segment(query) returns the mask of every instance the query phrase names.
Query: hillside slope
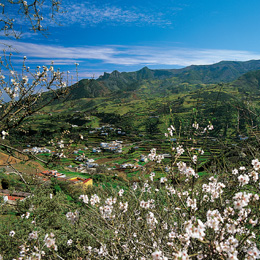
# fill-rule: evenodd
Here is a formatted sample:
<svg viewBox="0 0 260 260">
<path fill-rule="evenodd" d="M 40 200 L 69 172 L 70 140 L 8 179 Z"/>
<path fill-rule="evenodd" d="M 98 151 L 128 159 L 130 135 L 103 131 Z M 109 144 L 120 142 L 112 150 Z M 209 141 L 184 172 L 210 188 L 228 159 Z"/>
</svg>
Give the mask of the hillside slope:
<svg viewBox="0 0 260 260">
<path fill-rule="evenodd" d="M 91 98 L 108 96 L 115 92 L 133 91 L 137 90 L 142 86 L 146 84 L 147 88 L 152 87 L 154 91 L 163 91 L 170 89 L 170 92 L 177 92 L 172 88 L 183 85 L 183 83 L 194 84 L 208 84 L 225 83 L 233 81 L 245 73 L 256 70 L 260 70 L 260 60 L 252 60 L 244 62 L 232 61 L 224 61 L 211 65 L 194 65 L 179 69 L 161 69 L 155 70 L 145 67 L 140 70 L 133 72 L 122 72 L 114 71 L 111 73 L 104 73 L 104 75 L 95 80 L 84 79 L 70 88 L 70 92 L 69 99 L 73 100 L 81 98 Z M 154 86 L 157 85 L 157 90 Z"/>
</svg>

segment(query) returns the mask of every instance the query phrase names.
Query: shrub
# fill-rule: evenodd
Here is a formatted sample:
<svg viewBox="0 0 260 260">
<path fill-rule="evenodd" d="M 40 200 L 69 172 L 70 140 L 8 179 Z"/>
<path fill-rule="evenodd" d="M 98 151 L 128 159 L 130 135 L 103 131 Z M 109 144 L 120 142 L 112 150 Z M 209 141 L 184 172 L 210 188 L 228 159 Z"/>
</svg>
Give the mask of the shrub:
<svg viewBox="0 0 260 260">
<path fill-rule="evenodd" d="M 8 189 L 9 187 L 10 182 L 6 179 L 4 177 L 1 181 L 2 188 L 4 189 Z"/>
<path fill-rule="evenodd" d="M 163 259 L 260 259 L 258 220 L 260 216 L 259 205 L 259 183 L 258 172 L 260 168 L 260 161 L 256 159 L 251 160 L 251 164 L 245 167 L 227 168 L 211 172 L 201 182 L 196 170 L 200 157 L 204 151 L 198 147 L 184 146 L 177 141 L 172 149 L 172 160 L 170 169 L 165 177 L 161 177 L 158 185 L 154 184 L 155 173 L 151 172 L 148 180 L 137 183 L 123 189 L 105 186 L 88 190 L 73 201 L 69 201 L 62 191 L 53 195 L 51 190 L 41 188 L 35 191 L 34 195 L 19 203 L 17 207 L 20 217 L 14 218 L 8 227 L 1 225 L 1 240 L 0 249 L 4 259 L 18 258 L 23 259 L 40 258 L 51 259 Z M 149 158 L 157 162 L 157 167 L 164 168 L 162 155 L 158 154 L 152 148 Z M 182 162 L 181 157 L 184 153 L 190 158 L 190 162 Z M 166 135 L 170 136 L 174 135 L 175 128 L 171 127 Z M 206 132 L 213 128 L 209 123 Z M 201 130 L 195 125 L 196 132 Z M 173 184 L 170 179 L 176 180 Z"/>
</svg>

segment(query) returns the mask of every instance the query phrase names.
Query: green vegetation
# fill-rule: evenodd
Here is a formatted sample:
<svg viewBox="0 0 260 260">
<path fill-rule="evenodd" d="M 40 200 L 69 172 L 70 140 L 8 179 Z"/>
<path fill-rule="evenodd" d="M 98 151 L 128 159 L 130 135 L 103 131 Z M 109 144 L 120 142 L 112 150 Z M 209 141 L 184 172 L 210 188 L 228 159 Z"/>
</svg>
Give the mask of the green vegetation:
<svg viewBox="0 0 260 260">
<path fill-rule="evenodd" d="M 193 66 L 179 70 L 151 70 L 144 68 L 138 72 L 105 74 L 97 80 L 84 80 L 70 89 L 70 94 L 66 99 L 58 100 L 26 119 L 18 128 L 11 130 L 8 137 L 3 142 L 1 154 L 7 158 L 2 164 L 15 159 L 20 160 L 13 164 L 12 173 L 5 167 L 0 170 L 1 187 L 9 190 L 11 195 L 17 192 L 29 192 L 34 195 L 10 205 L 6 203 L 6 197 L 0 197 L 0 252 L 4 259 L 35 259 L 132 259 L 158 259 L 153 256 L 158 254 L 165 259 L 257 259 L 259 255 L 259 228 L 257 224 L 259 217 L 259 183 L 258 172 L 260 168 L 259 157 L 259 117 L 260 71 L 252 71 L 242 75 L 249 67 L 258 69 L 259 61 L 251 61 L 246 63 L 224 62 L 210 66 Z M 44 177 L 37 174 L 46 169 L 52 169 L 71 177 L 92 178 L 94 187 L 85 188 L 62 179 Z M 48 152 L 36 154 L 21 152 L 23 148 L 30 149 L 34 146 L 49 148 Z M 101 144 L 122 145 L 114 150 L 101 148 Z M 17 150 L 9 149 L 10 144 Z M 49 98 L 48 93 L 42 99 Z"/>
<path fill-rule="evenodd" d="M 51 139 L 59 136 L 61 132 L 70 131 L 75 137 L 79 132 L 91 140 L 104 140 L 104 137 L 92 135 L 87 133 L 97 127 L 107 124 L 120 128 L 128 134 L 133 133 L 133 139 L 140 134 L 153 136 L 158 133 L 164 133 L 167 125 L 174 123 L 177 127 L 185 122 L 195 120 L 202 122 L 205 118 L 211 121 L 215 127 L 214 136 L 235 139 L 239 136 L 249 136 L 250 127 L 258 125 L 259 102 L 258 98 L 260 90 L 259 85 L 260 71 L 252 71 L 229 83 L 211 84 L 205 84 L 204 78 L 209 80 L 211 74 L 216 72 L 215 79 L 226 66 L 232 71 L 237 68 L 235 75 L 240 75 L 247 70 L 250 63 L 250 69 L 258 68 L 258 61 L 252 61 L 245 63 L 221 63 L 209 66 L 192 66 L 184 69 L 171 72 L 167 71 L 151 70 L 147 68 L 135 73 L 116 73 L 117 77 L 115 78 L 115 73 L 107 74 L 96 80 L 84 80 L 76 87 L 72 87 L 71 94 L 64 100 L 58 100 L 50 106 L 45 107 L 42 111 L 27 119 L 20 128 L 11 133 L 14 140 L 18 139 L 23 143 L 29 143 L 33 145 L 45 144 Z M 109 91 L 103 91 L 101 95 L 97 93 L 99 89 L 95 89 L 97 94 L 91 96 L 87 90 L 97 84 L 109 89 Z M 193 83 L 189 78 L 187 71 L 195 73 L 201 73 L 200 83 Z M 109 131 L 108 140 L 118 137 L 113 131 Z M 225 78 L 232 78 L 227 72 L 225 68 Z M 115 85 L 120 85 L 120 89 L 116 89 Z M 219 81 L 225 81 L 220 76 Z M 121 81 L 125 82 L 122 86 Z"/>
</svg>

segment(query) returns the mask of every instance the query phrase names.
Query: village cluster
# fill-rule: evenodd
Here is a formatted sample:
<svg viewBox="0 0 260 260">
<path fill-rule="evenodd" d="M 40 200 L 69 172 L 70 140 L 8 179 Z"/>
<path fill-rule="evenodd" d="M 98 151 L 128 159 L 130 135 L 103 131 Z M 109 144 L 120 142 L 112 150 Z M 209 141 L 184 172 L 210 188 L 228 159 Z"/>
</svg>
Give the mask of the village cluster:
<svg viewBox="0 0 260 260">
<path fill-rule="evenodd" d="M 104 125 L 100 127 L 96 127 L 91 130 L 89 130 L 89 134 L 99 134 L 101 136 L 107 136 L 112 132 L 119 136 L 125 136 L 126 134 L 126 133 L 124 130 L 123 132 L 121 128 L 113 128 L 112 126 L 108 125 Z"/>
<path fill-rule="evenodd" d="M 73 151 L 73 157 L 74 163 L 67 166 L 67 169 L 72 172 L 84 173 L 93 175 L 97 172 L 97 168 L 103 164 L 101 164 L 96 162 L 96 158 L 91 158 L 87 155 L 96 154 L 98 158 L 102 154 L 123 154 L 123 141 L 117 140 L 108 142 L 100 142 L 99 146 L 93 145 L 93 147 L 89 147 L 79 148 Z M 112 165 L 106 166 L 106 170 L 116 170 L 120 171 L 131 170 L 131 171 L 142 170 L 144 169 L 143 163 L 147 163 L 149 161 L 147 156 L 141 154 L 140 157 L 133 160 L 134 162 L 113 163 Z M 48 148 L 44 147 L 29 147 L 23 150 L 24 153 L 33 154 L 55 154 L 55 152 Z M 99 135 L 106 134 L 105 130 L 114 131 L 118 134 L 125 135 L 125 132 L 122 132 L 121 129 L 115 129 L 109 126 L 104 126 L 96 128 L 89 133 L 93 134 L 95 132 L 99 134 Z M 54 170 L 48 170 L 41 173 L 42 175 L 51 177 L 62 178 L 66 178 L 66 175 L 58 172 Z"/>
</svg>

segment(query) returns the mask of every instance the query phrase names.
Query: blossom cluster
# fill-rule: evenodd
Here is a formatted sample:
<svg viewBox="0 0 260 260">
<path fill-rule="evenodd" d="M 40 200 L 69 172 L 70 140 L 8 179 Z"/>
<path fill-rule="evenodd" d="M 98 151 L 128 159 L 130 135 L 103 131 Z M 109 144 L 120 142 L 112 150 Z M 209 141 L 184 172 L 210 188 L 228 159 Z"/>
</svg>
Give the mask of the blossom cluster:
<svg viewBox="0 0 260 260">
<path fill-rule="evenodd" d="M 59 215 L 64 217 L 67 226 L 61 231 L 55 229 L 44 233 L 45 237 L 40 237 L 41 233 L 37 227 L 40 223 L 35 224 L 36 228 L 27 233 L 25 239 L 30 247 L 31 253 L 42 255 L 42 249 L 56 258 L 59 252 L 65 257 L 74 250 L 76 256 L 80 259 L 139 259 L 143 260 L 198 259 L 222 259 L 233 260 L 244 259 L 249 260 L 260 259 L 258 226 L 260 214 L 259 209 L 259 183 L 258 172 L 260 168 L 260 163 L 258 159 L 253 159 L 249 167 L 244 166 L 230 170 L 221 174 L 214 172 L 201 181 L 196 169 L 199 163 L 199 156 L 204 153 L 203 149 L 194 147 L 185 147 L 179 143 L 174 150 L 175 155 L 169 171 L 155 183 L 156 169 L 150 173 L 146 179 L 128 186 L 126 189 L 118 188 L 109 190 L 89 190 L 77 196 L 75 204 L 69 204 L 66 210 Z M 156 150 L 152 148 L 150 158 L 163 164 L 161 157 L 156 154 Z M 8 239 L 15 239 L 17 235 L 16 229 L 8 231 Z M 180 160 L 185 152 L 190 155 L 191 162 Z M 25 213 L 21 221 L 29 221 L 34 212 L 29 214 Z M 44 246 L 37 251 L 34 247 L 44 241 Z M 173 134 L 174 128 L 169 129 L 169 135 Z M 54 203 L 56 194 L 49 200 Z M 23 250 L 27 250 L 26 246 L 24 245 Z M 212 128 L 209 124 L 208 131 Z"/>
</svg>

